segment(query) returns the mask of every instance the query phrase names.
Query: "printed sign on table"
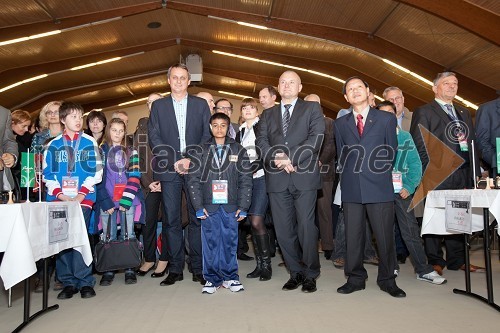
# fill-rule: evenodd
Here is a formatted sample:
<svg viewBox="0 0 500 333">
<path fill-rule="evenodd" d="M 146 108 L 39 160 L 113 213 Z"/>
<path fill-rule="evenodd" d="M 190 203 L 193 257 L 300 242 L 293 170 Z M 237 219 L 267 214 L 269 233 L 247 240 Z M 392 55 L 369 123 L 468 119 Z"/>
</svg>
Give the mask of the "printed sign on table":
<svg viewBox="0 0 500 333">
<path fill-rule="evenodd" d="M 458 232 L 463 233 L 472 234 L 472 224 L 471 201 L 471 196 L 455 196 L 451 197 L 445 197 L 445 224 L 447 232 Z"/>
<path fill-rule="evenodd" d="M 48 213 L 49 235 L 49 244 L 51 244 L 67 240 L 68 238 L 69 225 L 68 220 L 68 206 L 48 206 Z"/>
</svg>

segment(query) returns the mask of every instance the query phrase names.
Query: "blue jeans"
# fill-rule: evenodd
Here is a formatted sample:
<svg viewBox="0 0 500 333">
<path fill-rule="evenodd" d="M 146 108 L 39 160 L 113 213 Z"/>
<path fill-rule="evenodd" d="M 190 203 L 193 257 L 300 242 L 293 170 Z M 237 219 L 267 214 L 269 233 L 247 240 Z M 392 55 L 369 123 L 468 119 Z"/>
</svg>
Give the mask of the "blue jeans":
<svg viewBox="0 0 500 333">
<path fill-rule="evenodd" d="M 95 279 L 92 274 L 92 265 L 87 266 L 84 261 L 81 253 L 73 249 L 68 249 L 58 253 L 56 260 L 56 272 L 58 279 L 63 285 L 64 287 L 71 286 L 80 289 L 85 286 L 93 287 L 95 284 Z M 92 210 L 82 206 L 82 210 L 86 224 L 88 225 Z"/>
<path fill-rule="evenodd" d="M 235 212 L 226 212 L 221 205 L 217 211 L 209 214 L 209 217 L 201 222 L 202 251 L 203 265 L 203 275 L 206 281 L 210 282 L 216 286 L 220 286 L 223 281 L 234 280 L 239 280 L 237 256 L 238 238 L 238 225 L 237 218 L 234 216 Z"/>
<path fill-rule="evenodd" d="M 405 199 L 402 199 L 399 194 L 395 194 L 395 211 L 397 219 L 396 219 L 400 229 L 402 238 L 403 239 L 410 254 L 410 257 L 414 265 L 415 271 L 418 274 L 426 274 L 431 272 L 434 270 L 432 265 L 428 264 L 422 240 L 420 236 L 420 228 L 416 219 L 413 211 L 407 211 L 412 199 L 412 195 Z"/>
<path fill-rule="evenodd" d="M 131 208 L 124 212 L 117 209 L 111 214 L 106 211 L 101 211 L 101 219 L 103 230 L 102 238 L 105 239 L 107 231 L 108 226 L 108 222 L 111 216 L 111 221 L 110 240 L 117 240 L 117 226 L 118 216 L 120 216 L 120 221 L 121 229 L 120 238 L 122 241 L 125 237 L 125 223 L 122 219 L 125 214 L 127 221 L 127 231 L 129 239 L 135 238 L 134 225 L 134 220 L 135 206 L 132 206 Z"/>
<path fill-rule="evenodd" d="M 130 239 L 135 239 L 134 224 L 134 220 L 135 206 L 131 206 L 130 210 L 123 212 L 117 209 L 111 214 L 106 211 L 101 211 L 102 222 L 103 232 L 102 236 L 105 240 L 108 227 L 108 221 L 111 220 L 110 240 L 117 240 L 117 225 L 118 215 L 119 217 L 121 227 L 120 238 L 122 240 L 126 239 L 125 238 L 125 221 L 123 221 L 123 217 L 125 214 L 127 225 L 127 232 Z M 104 275 L 114 276 L 114 272 L 105 272 Z M 133 272 L 133 268 L 125 269 L 125 273 Z"/>
</svg>

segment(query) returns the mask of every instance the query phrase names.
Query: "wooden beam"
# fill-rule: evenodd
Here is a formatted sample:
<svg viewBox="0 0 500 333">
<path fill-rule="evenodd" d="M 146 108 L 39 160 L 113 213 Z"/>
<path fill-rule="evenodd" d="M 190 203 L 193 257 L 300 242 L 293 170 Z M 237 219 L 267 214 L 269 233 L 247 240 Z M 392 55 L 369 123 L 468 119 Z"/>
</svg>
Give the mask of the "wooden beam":
<svg viewBox="0 0 500 333">
<path fill-rule="evenodd" d="M 0 28 L 0 41 L 4 41 L 17 38 L 38 34 L 55 30 L 61 30 L 87 24 L 94 22 L 106 20 L 118 17 L 126 17 L 160 9 L 163 8 L 160 1 L 153 1 L 151 2 L 129 6 L 110 9 L 92 13 L 87 13 L 73 16 L 56 18 L 56 20 L 51 20 L 40 22 L 11 26 Z"/>
<path fill-rule="evenodd" d="M 178 1 L 169 1 L 167 5 L 168 9 L 204 16 L 212 16 L 235 21 L 242 21 L 284 31 L 327 40 L 356 48 L 375 56 L 393 61 L 426 78 L 433 79 L 440 72 L 445 71 L 445 66 L 441 65 L 379 37 L 375 36 L 370 37 L 368 33 L 355 31 L 329 26 L 274 17 L 270 19 L 266 15 L 261 15 L 205 6 L 182 3 Z M 496 91 L 492 88 L 465 76 L 459 75 L 461 86 L 468 88 L 459 94 L 467 99 L 481 102 L 496 99 Z"/>
<path fill-rule="evenodd" d="M 500 19 L 499 15 L 478 6 L 468 1 L 458 0 L 448 0 L 444 1 L 428 0 L 394 0 L 420 10 L 424 11 L 459 27 L 497 46 L 500 46 Z"/>
</svg>

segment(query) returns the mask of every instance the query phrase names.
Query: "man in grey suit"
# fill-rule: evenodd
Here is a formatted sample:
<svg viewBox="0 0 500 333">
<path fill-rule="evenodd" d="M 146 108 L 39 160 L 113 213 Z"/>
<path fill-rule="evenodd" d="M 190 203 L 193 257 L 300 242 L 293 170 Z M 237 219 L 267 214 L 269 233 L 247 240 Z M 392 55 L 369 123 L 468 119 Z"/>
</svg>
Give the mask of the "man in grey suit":
<svg viewBox="0 0 500 333">
<path fill-rule="evenodd" d="M 396 109 L 396 114 L 398 126 L 405 131 L 409 131 L 411 123 L 412 117 L 412 113 L 404 105 L 404 96 L 402 91 L 399 87 L 392 86 L 385 89 L 383 93 L 383 99 L 390 101 L 395 105 Z"/>
<path fill-rule="evenodd" d="M 315 224 L 315 209 L 318 190 L 322 188 L 318 165 L 318 156 L 321 146 L 325 129 L 325 124 L 320 104 L 313 102 L 307 102 L 299 99 L 298 95 L 302 88 L 300 77 L 294 71 L 286 71 L 280 76 L 278 90 L 282 99 L 280 104 L 265 110 L 261 116 L 256 141 L 256 145 L 261 149 L 266 173 L 266 186 L 269 196 L 277 238 L 281 248 L 286 265 L 290 272 L 290 280 L 283 286 L 283 290 L 293 290 L 302 285 L 302 292 L 316 292 L 316 279 L 320 273 L 319 257 L 317 248 L 318 230 Z"/>
<path fill-rule="evenodd" d="M 167 249 L 170 268 L 168 276 L 162 281 L 160 285 L 171 285 L 178 281 L 183 280 L 184 254 L 184 240 L 181 219 L 181 192 L 187 193 L 187 176 L 194 150 L 199 149 L 201 145 L 211 137 L 209 128 L 210 110 L 205 100 L 188 94 L 187 89 L 190 83 L 190 75 L 187 68 L 184 64 L 177 64 L 170 67 L 167 74 L 172 95 L 153 101 L 148 127 L 149 141 L 154 157 L 152 164 L 154 179 L 161 181 L 161 187 L 165 220 L 167 227 Z M 196 217 L 194 209 L 188 196 L 185 197 L 188 204 L 190 222 L 188 226 L 189 253 L 193 277 L 193 281 L 205 284 L 202 274 L 201 239 L 201 228 L 200 221 Z M 163 276 L 167 269 L 155 276 Z"/>
<path fill-rule="evenodd" d="M 345 220 L 345 229 L 347 249 L 344 270 L 349 281 L 336 290 L 340 293 L 347 294 L 364 289 L 367 273 L 363 266 L 363 253 L 366 231 L 366 215 L 376 237 L 380 258 L 378 272 L 377 283 L 381 289 L 394 297 L 405 297 L 406 293 L 396 285 L 394 271 L 396 266 L 393 230 L 394 226 L 394 191 L 392 181 L 392 166 L 397 151 L 396 119 L 394 115 L 370 107 L 368 103 L 369 86 L 366 82 L 357 77 L 352 77 L 346 80 L 343 89 L 344 97 L 353 107 L 353 112 L 339 118 L 335 121 L 334 126 L 341 177 L 342 198 Z"/>
<path fill-rule="evenodd" d="M 17 162 L 18 156 L 18 146 L 11 128 L 12 121 L 11 118 L 11 114 L 9 110 L 1 106 L 0 107 L 0 157 L 1 155 L 0 162 L 0 181 L 0 191 L 4 189 L 3 178 L 3 171 L 5 167 L 10 168 L 14 166 Z M 10 185 L 12 188 L 13 182 L 12 176 L 10 176 L 9 180 L 11 184 Z"/>
</svg>

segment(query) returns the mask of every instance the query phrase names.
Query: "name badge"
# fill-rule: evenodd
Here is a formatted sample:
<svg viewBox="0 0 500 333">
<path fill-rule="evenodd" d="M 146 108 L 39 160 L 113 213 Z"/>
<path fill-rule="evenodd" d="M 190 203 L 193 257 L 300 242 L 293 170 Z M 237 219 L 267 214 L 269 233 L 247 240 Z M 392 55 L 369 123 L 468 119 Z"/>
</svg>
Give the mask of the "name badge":
<svg viewBox="0 0 500 333">
<path fill-rule="evenodd" d="M 228 181 L 226 180 L 213 180 L 212 183 L 212 203 L 215 204 L 227 204 L 228 202 Z"/>
<path fill-rule="evenodd" d="M 230 162 L 237 162 L 238 160 L 238 156 L 236 155 L 230 155 L 229 158 Z"/>
<path fill-rule="evenodd" d="M 115 186 L 113 192 L 113 199 L 111 199 L 115 202 L 117 202 L 121 199 L 126 186 L 126 184 L 115 184 Z"/>
<path fill-rule="evenodd" d="M 402 173 L 400 172 L 392 172 L 392 178 L 394 190 L 394 193 L 399 193 L 402 189 L 403 188 Z"/>
<path fill-rule="evenodd" d="M 79 185 L 79 177 L 75 177 L 63 176 L 62 181 L 62 192 L 63 194 L 72 198 L 76 197 L 78 195 Z"/>
<path fill-rule="evenodd" d="M 458 138 L 460 149 L 463 152 L 467 152 L 468 150 L 468 146 L 467 139 L 464 133 L 462 132 L 458 134 Z"/>
</svg>

